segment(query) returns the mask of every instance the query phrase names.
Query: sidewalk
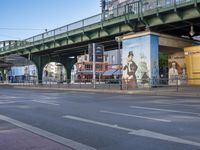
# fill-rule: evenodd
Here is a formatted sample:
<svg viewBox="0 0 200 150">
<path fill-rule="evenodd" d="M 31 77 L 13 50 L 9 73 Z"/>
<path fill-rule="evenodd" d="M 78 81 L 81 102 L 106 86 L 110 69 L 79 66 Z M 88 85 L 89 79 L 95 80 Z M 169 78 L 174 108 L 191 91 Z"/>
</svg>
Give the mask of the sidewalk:
<svg viewBox="0 0 200 150">
<path fill-rule="evenodd" d="M 150 88 L 143 89 L 139 89 L 125 90 L 107 89 L 96 89 L 78 88 L 66 88 L 48 87 L 34 87 L 18 86 L 14 86 L 14 88 L 31 89 L 39 90 L 37 89 L 44 90 L 54 90 L 67 91 L 71 91 L 88 92 L 95 92 L 110 93 L 127 94 L 134 94 L 147 95 L 164 96 L 181 96 L 196 97 L 200 97 L 200 87 L 191 87 L 179 88 L 178 92 L 177 93 L 176 88 L 164 88 L 166 87 L 158 88 L 154 88 L 148 89 Z"/>
<path fill-rule="evenodd" d="M 55 142 L 46 138 L 40 136 L 28 131 L 13 125 L 10 123 L 0 120 L 0 149 L 3 150 L 75 150 Z"/>
</svg>

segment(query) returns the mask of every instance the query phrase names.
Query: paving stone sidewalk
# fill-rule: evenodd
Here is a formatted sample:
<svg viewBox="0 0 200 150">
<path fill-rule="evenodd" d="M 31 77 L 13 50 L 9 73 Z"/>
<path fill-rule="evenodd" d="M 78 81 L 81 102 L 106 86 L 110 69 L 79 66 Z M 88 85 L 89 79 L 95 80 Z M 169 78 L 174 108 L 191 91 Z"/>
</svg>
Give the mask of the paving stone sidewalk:
<svg viewBox="0 0 200 150">
<path fill-rule="evenodd" d="M 48 139 L 35 134 L 23 129 L 13 125 L 7 122 L 0 120 L 0 150 L 75 150 L 73 149 L 65 146 Z"/>
</svg>

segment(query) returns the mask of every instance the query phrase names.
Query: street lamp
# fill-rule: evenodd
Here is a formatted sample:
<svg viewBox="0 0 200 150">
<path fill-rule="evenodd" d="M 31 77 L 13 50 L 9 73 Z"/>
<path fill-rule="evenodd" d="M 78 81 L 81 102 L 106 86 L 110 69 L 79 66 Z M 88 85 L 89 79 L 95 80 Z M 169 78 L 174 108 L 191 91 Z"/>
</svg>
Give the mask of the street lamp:
<svg viewBox="0 0 200 150">
<path fill-rule="evenodd" d="M 119 77 L 119 79 L 120 89 L 121 91 L 122 89 L 122 79 L 121 74 L 122 76 L 121 64 L 122 66 L 121 52 L 120 53 L 121 48 L 121 44 L 123 37 L 121 36 L 117 36 L 119 37 L 115 37 L 116 42 L 118 42 L 118 59 L 120 64 L 119 65 L 119 75 L 120 78 L 121 77 L 120 79 Z"/>
<path fill-rule="evenodd" d="M 189 31 L 190 36 L 194 36 L 195 32 L 194 31 L 194 27 L 191 23 L 190 29 L 190 33 Z"/>
</svg>

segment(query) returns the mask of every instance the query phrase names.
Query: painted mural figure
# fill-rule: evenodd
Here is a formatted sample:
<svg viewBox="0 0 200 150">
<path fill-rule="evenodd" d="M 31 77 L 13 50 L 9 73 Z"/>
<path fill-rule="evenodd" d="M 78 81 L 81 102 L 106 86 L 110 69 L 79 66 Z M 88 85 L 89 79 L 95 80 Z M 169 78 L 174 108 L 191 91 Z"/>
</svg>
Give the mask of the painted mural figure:
<svg viewBox="0 0 200 150">
<path fill-rule="evenodd" d="M 125 75 L 124 73 L 123 78 L 126 84 L 127 85 L 132 88 L 136 87 L 137 85 L 136 80 L 136 76 L 135 74 L 138 68 L 138 67 L 134 61 L 133 62 L 133 58 L 134 56 L 132 51 L 129 51 L 128 58 L 127 57 L 127 62 L 123 68 L 124 72 L 125 70 Z"/>
<path fill-rule="evenodd" d="M 144 54 L 141 54 L 141 62 L 139 64 L 140 71 L 141 77 L 141 82 L 142 84 L 149 83 L 148 69 L 146 59 L 145 61 L 146 58 Z"/>
<path fill-rule="evenodd" d="M 167 84 L 172 85 L 176 85 L 178 76 L 178 72 L 176 67 L 176 63 L 174 62 L 172 62 L 172 65 L 170 69 L 169 70 L 169 83 Z"/>
</svg>

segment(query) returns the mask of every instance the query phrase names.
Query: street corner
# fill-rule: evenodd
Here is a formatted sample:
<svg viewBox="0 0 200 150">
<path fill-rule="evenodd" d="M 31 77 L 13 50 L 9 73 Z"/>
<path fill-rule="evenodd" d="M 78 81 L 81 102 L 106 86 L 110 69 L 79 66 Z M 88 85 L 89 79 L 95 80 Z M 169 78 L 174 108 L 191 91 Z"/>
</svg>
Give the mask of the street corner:
<svg viewBox="0 0 200 150">
<path fill-rule="evenodd" d="M 0 149 L 3 150 L 75 150 L 71 148 L 58 143 L 43 137 L 35 134 L 26 130 L 25 130 L 5 121 L 0 120 Z"/>
</svg>

